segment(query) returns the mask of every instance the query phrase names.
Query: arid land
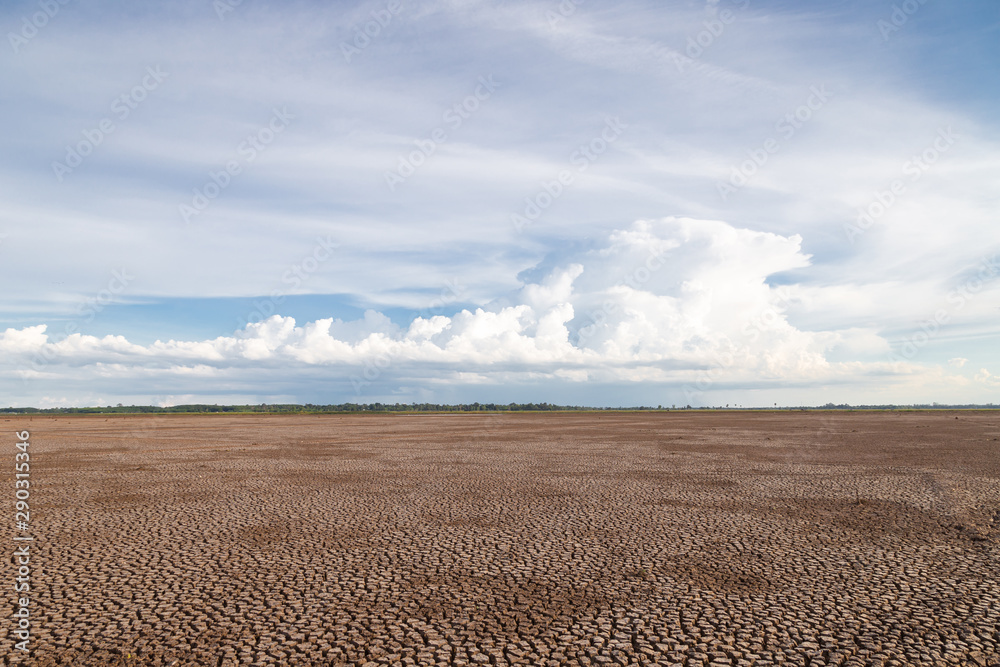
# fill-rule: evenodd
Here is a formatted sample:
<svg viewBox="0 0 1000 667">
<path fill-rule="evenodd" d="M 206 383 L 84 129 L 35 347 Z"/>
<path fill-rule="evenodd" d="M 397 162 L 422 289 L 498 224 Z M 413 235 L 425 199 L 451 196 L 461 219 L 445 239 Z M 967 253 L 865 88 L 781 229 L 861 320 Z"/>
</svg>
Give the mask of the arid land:
<svg viewBox="0 0 1000 667">
<path fill-rule="evenodd" d="M 1000 665 L 1000 412 L 680 412 L 659 413 L 461 414 L 391 415 L 3 417 L 6 552 L 14 553 L 14 432 L 31 432 L 31 655 L 15 652 L 10 612 L 1 620 L 3 665 L 627 665 Z M 16 609 L 14 558 L 8 558 L 3 575 L 7 609 Z"/>
</svg>

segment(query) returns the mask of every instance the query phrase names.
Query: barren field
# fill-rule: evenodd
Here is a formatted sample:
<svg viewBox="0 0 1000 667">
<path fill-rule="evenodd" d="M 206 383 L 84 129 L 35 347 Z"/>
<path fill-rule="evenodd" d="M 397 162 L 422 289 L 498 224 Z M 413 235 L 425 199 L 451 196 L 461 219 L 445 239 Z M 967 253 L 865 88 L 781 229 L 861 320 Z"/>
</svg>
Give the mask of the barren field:
<svg viewBox="0 0 1000 667">
<path fill-rule="evenodd" d="M 657 413 L 365 416 L 120 416 L 4 418 L 7 554 L 13 553 L 14 431 L 31 431 L 32 656 L 16 655 L 10 613 L 1 620 L 3 665 L 627 665 L 1000 665 L 1000 413 L 708 413 Z M 13 557 L 3 574 L 6 609 L 15 609 Z"/>
</svg>

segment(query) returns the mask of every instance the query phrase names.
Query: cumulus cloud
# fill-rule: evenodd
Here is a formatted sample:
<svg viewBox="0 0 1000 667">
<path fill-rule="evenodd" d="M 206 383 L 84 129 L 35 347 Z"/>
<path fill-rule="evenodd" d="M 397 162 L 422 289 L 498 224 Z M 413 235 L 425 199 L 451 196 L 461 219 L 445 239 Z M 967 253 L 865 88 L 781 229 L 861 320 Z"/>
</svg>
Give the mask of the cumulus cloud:
<svg viewBox="0 0 1000 667">
<path fill-rule="evenodd" d="M 1000 376 L 992 375 L 987 369 L 983 368 L 975 375 L 975 380 L 988 386 L 993 388 L 1000 387 Z"/>
<path fill-rule="evenodd" d="M 21 353 L 27 353 L 38 349 L 46 343 L 47 338 L 45 334 L 46 325 L 36 325 L 19 330 L 8 328 L 0 337 L 0 351 L 10 355 Z"/>
<path fill-rule="evenodd" d="M 963 368 L 968 361 L 968 359 L 960 357 L 956 357 L 948 360 L 949 365 L 958 368 Z"/>
<path fill-rule="evenodd" d="M 858 374 L 859 366 L 830 362 L 828 352 L 887 351 L 887 343 L 872 330 L 857 327 L 838 331 L 807 331 L 796 328 L 788 319 L 799 298 L 796 284 L 776 286 L 770 282 L 779 273 L 810 266 L 799 237 L 742 229 L 721 221 L 671 218 L 637 222 L 626 229 L 616 230 L 594 246 L 542 262 L 539 276 L 504 298 L 446 316 L 417 317 L 403 327 L 372 309 L 356 322 L 327 318 L 301 324 L 279 313 L 227 336 L 201 341 L 158 340 L 144 347 L 112 334 L 101 338 L 78 334 L 50 341 L 44 325 L 5 330 L 0 339 L 7 366 L 21 370 L 23 377 L 44 377 L 55 368 L 76 367 L 100 377 L 184 376 L 223 381 L 231 374 L 282 368 L 290 377 L 324 367 L 366 383 L 393 375 L 426 384 L 443 377 L 452 382 L 480 383 L 508 379 L 556 378 L 569 382 L 687 382 L 702 385 L 725 381 L 804 381 Z"/>
</svg>

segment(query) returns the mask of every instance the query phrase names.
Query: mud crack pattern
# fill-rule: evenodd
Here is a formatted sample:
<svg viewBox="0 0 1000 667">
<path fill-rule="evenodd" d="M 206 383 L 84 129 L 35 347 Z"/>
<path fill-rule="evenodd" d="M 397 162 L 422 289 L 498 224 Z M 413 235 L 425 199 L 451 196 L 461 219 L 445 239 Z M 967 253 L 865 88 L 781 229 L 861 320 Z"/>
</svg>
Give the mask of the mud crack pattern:
<svg viewBox="0 0 1000 667">
<path fill-rule="evenodd" d="M 1000 442 L 1000 415 L 993 413 L 669 413 L 510 414 L 506 415 L 36 417 L 6 426 L 32 431 L 33 566 L 33 654 L 15 657 L 9 630 L 0 645 L 4 665 L 653 665 L 1000 665 Z M 8 609 L 15 608 L 13 585 L 5 585 Z"/>
</svg>

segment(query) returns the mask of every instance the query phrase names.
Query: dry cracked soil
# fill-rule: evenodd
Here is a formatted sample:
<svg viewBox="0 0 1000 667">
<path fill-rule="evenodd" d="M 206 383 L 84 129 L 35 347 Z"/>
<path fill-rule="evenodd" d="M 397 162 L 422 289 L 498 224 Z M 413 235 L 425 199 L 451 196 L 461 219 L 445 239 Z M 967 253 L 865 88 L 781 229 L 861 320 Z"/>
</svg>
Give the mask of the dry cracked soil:
<svg viewBox="0 0 1000 667">
<path fill-rule="evenodd" d="M 8 532 L 13 537 L 14 431 L 31 431 L 31 654 L 15 651 L 11 613 L 1 621 L 3 665 L 628 665 L 1000 665 L 1000 412 L 670 412 L 645 413 L 142 416 L 4 417 Z M 13 556 L 4 573 L 7 609 L 15 609 Z"/>
</svg>

